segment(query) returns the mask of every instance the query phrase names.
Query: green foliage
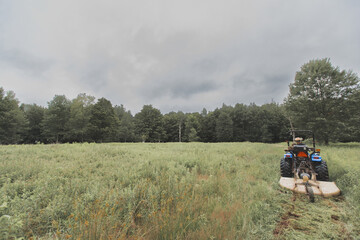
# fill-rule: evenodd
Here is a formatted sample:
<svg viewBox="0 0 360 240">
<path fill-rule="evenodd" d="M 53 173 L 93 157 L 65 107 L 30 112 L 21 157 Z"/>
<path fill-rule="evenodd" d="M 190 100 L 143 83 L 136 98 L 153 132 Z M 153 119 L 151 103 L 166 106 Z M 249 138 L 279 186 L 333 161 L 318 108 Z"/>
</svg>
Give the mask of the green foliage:
<svg viewBox="0 0 360 240">
<path fill-rule="evenodd" d="M 284 140 L 288 135 L 288 131 L 290 128 L 288 119 L 286 119 L 283 106 L 279 106 L 279 105 L 275 103 L 265 104 L 261 106 L 262 115 L 262 128 L 261 126 L 262 137 L 261 142 L 265 142 L 269 143 L 274 142 L 280 142 Z"/>
<path fill-rule="evenodd" d="M 91 114 L 91 108 L 94 103 L 95 97 L 86 95 L 85 93 L 77 95 L 77 98 L 73 99 L 70 106 L 70 113 L 69 120 L 66 125 L 67 132 L 66 133 L 66 137 L 69 141 L 74 142 L 72 141 L 79 142 L 84 142 L 85 140 L 89 140 L 88 133 L 87 135 Z"/>
<path fill-rule="evenodd" d="M 220 114 L 216 121 L 216 129 L 215 127 L 216 133 L 216 138 L 218 142 L 231 142 L 233 138 L 233 122 L 229 114 L 224 111 L 220 113 Z"/>
<path fill-rule="evenodd" d="M 180 111 L 176 113 L 175 112 L 171 112 L 164 115 L 163 122 L 164 129 L 165 133 L 165 137 L 164 141 L 167 142 L 181 142 L 183 139 L 180 138 L 184 138 L 185 121 L 186 115 L 182 112 Z"/>
<path fill-rule="evenodd" d="M 317 60 L 312 60 L 302 66 L 300 71 L 296 72 L 295 82 L 290 85 L 290 92 L 285 102 L 288 113 L 295 126 L 299 128 L 308 128 L 316 131 L 318 137 L 327 144 L 332 140 L 338 140 L 347 124 L 347 119 L 349 119 L 353 113 L 349 105 L 349 99 L 352 99 L 354 95 L 360 91 L 359 80 L 356 74 L 349 71 L 340 70 L 338 67 L 333 67 L 328 58 Z M 352 107 L 355 103 L 350 104 Z"/>
<path fill-rule="evenodd" d="M 24 142 L 27 143 L 31 143 L 44 142 L 45 140 L 43 136 L 42 122 L 43 122 L 45 112 L 45 108 L 37 105 L 36 104 L 30 105 L 22 104 L 21 107 L 24 111 L 25 117 L 28 123 L 28 127 L 26 132 L 24 135 Z"/>
<path fill-rule="evenodd" d="M 198 133 L 200 129 L 200 122 L 199 124 L 200 115 L 197 113 L 193 113 L 195 114 L 190 114 L 186 115 L 185 126 L 184 137 L 184 141 L 193 142 L 199 141 L 200 139 L 198 135 Z"/>
<path fill-rule="evenodd" d="M 132 142 L 136 140 L 135 133 L 135 127 L 133 117 L 130 111 L 126 111 L 125 107 L 123 105 L 119 106 L 115 106 L 114 109 L 115 113 L 118 118 L 120 122 L 119 128 L 118 131 L 118 141 L 123 142 Z"/>
<path fill-rule="evenodd" d="M 21 142 L 25 132 L 26 122 L 23 112 L 20 109 L 18 105 L 19 103 L 15 96 L 14 92 L 10 91 L 5 93 L 4 89 L 0 86 L 0 144 L 12 144 L 16 143 Z"/>
<path fill-rule="evenodd" d="M 164 132 L 163 125 L 163 116 L 159 110 L 155 108 L 150 105 L 144 105 L 141 111 L 135 115 L 135 125 L 136 133 L 140 136 L 141 136 L 143 142 L 158 142 L 162 140 Z"/>
<path fill-rule="evenodd" d="M 216 142 L 216 120 L 220 114 L 220 110 L 219 109 L 215 109 L 213 112 L 209 111 L 205 116 L 204 112 L 205 113 L 203 110 L 203 114 L 201 119 L 200 120 L 201 125 L 200 126 L 200 130 L 199 135 L 202 141 L 205 142 Z"/>
<path fill-rule="evenodd" d="M 43 133 L 47 140 L 47 142 L 62 142 L 65 140 L 66 130 L 66 126 L 70 116 L 70 101 L 63 95 L 55 95 L 52 101 L 48 102 L 48 108 L 45 112 L 43 123 Z"/>
<path fill-rule="evenodd" d="M 97 101 L 97 103 L 91 107 L 91 115 L 89 121 L 89 126 L 88 130 L 92 140 L 99 142 L 110 142 L 116 140 L 117 133 L 119 126 L 119 120 L 116 116 L 114 110 L 110 101 L 104 98 L 102 98 Z"/>
</svg>

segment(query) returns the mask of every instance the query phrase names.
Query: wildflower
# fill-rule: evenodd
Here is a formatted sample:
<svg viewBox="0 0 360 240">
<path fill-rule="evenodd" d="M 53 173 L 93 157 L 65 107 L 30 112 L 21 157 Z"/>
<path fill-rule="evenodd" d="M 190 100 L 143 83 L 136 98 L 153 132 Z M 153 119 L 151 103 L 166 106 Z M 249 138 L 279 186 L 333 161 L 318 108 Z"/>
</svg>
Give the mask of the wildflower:
<svg viewBox="0 0 360 240">
<path fill-rule="evenodd" d="M 86 225 L 84 226 L 88 226 L 89 224 L 90 223 L 86 220 L 84 224 Z"/>
<path fill-rule="evenodd" d="M 73 236 L 68 234 L 64 237 L 67 239 L 71 238 Z"/>
</svg>

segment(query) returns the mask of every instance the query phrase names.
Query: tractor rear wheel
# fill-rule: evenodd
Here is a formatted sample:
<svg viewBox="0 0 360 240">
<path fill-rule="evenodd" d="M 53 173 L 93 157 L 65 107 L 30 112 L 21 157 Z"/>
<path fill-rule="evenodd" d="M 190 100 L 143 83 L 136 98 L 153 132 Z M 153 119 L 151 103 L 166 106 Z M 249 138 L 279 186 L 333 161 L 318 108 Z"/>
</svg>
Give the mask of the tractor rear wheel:
<svg viewBox="0 0 360 240">
<path fill-rule="evenodd" d="M 322 181 L 329 181 L 329 175 L 327 165 L 325 161 L 324 160 L 322 161 L 316 165 L 315 166 L 315 170 L 317 174 L 317 180 Z"/>
<path fill-rule="evenodd" d="M 281 177 L 293 177 L 292 166 L 291 160 L 289 160 L 282 158 L 280 162 Z"/>
</svg>

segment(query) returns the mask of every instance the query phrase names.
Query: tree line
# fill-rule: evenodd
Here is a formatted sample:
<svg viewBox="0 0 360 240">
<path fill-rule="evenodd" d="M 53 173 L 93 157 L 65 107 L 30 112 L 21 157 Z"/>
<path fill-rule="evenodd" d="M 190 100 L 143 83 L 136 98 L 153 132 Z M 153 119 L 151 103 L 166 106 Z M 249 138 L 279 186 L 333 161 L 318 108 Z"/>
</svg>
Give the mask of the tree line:
<svg viewBox="0 0 360 240">
<path fill-rule="evenodd" d="M 233 107 L 225 105 L 209 112 L 205 109 L 200 113 L 185 113 L 180 111 L 163 114 L 151 105 L 144 105 L 141 111 L 133 116 L 123 105 L 113 106 L 109 100 L 101 98 L 96 101 L 94 97 L 84 94 L 80 94 L 73 100 L 67 99 L 65 95 L 55 95 L 46 108 L 35 104 L 20 104 L 12 91 L 5 92 L 3 88 L 0 88 L 0 144 L 39 143 L 90 142 L 188 142 L 196 141 L 211 142 L 245 141 L 268 142 L 279 142 L 286 132 L 288 122 L 283 113 L 283 107 L 275 103 L 258 106 L 254 104 L 247 105 L 237 104 Z"/>
<path fill-rule="evenodd" d="M 290 122 L 297 128 L 314 130 L 319 139 L 327 144 L 331 141 L 360 141 L 360 95 L 359 78 L 353 72 L 341 70 L 337 67 L 332 66 L 329 59 L 309 60 L 296 74 L 294 82 L 289 87 L 289 94 L 283 104 L 271 103 L 259 106 L 255 104 L 245 105 L 240 103 L 233 106 L 224 105 L 212 111 L 202 110 L 202 112 L 186 113 L 180 111 L 163 114 L 151 105 L 144 105 L 141 111 L 133 116 L 123 105 L 113 106 L 109 100 L 100 97 L 95 103 L 95 97 L 82 93 L 70 101 L 65 95 L 55 95 L 46 107 L 33 104 L 20 104 L 13 91 L 6 91 L 0 86 L 0 144 L 23 144 L 46 143 L 87 142 L 189 142 L 197 141 L 204 142 L 240 142 L 245 141 L 274 143 L 287 139 L 290 126 Z"/>
</svg>

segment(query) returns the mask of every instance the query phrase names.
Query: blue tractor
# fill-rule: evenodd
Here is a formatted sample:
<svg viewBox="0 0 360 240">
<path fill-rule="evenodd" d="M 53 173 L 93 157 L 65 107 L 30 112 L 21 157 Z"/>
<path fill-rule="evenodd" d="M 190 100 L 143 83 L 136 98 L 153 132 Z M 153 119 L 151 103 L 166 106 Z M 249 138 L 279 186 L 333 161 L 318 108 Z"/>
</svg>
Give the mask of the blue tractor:
<svg viewBox="0 0 360 240">
<path fill-rule="evenodd" d="M 334 196 L 340 194 L 340 191 L 334 182 L 329 182 L 329 176 L 327 164 L 320 155 L 320 149 L 316 149 L 315 142 L 315 137 L 313 132 L 309 130 L 290 130 L 293 142 L 291 145 L 289 140 L 288 142 L 288 147 L 285 151 L 284 157 L 281 158 L 280 165 L 281 174 L 280 185 L 293 191 L 307 194 L 312 203 L 314 200 L 314 195 L 320 195 L 326 197 Z M 303 136 L 310 136 L 312 137 L 312 148 L 303 143 Z"/>
<path fill-rule="evenodd" d="M 288 141 L 288 149 L 285 149 L 285 153 L 280 163 L 281 175 L 283 177 L 293 177 L 297 174 L 297 178 L 303 179 L 303 176 L 306 176 L 310 179 L 321 181 L 329 181 L 328 167 L 326 161 L 321 158 L 320 153 L 320 149 L 316 149 L 315 142 L 315 137 L 313 132 L 309 130 L 291 130 L 291 136 L 293 136 L 293 142 L 292 146 Z M 302 142 L 303 138 L 301 137 L 297 137 L 296 133 L 302 136 L 306 133 L 311 134 L 312 138 L 313 147 L 309 147 Z"/>
</svg>

